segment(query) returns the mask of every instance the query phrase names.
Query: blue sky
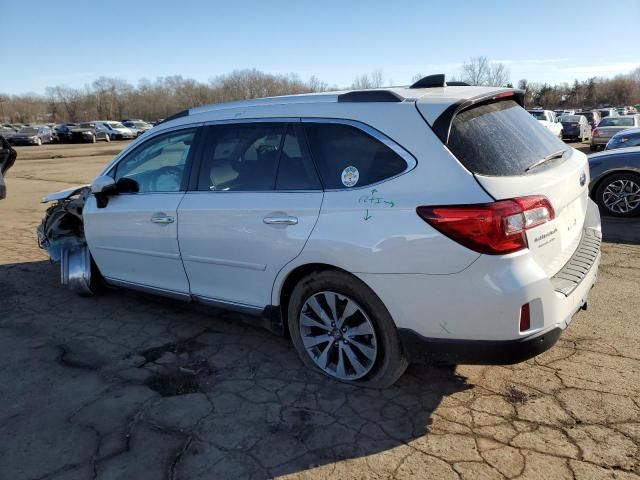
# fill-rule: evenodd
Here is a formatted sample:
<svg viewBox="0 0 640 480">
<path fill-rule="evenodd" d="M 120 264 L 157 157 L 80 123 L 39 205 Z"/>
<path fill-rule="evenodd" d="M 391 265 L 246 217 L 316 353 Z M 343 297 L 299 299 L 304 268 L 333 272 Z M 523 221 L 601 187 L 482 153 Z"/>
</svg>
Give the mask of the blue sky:
<svg viewBox="0 0 640 480">
<path fill-rule="evenodd" d="M 159 76 L 179 75 L 203 81 L 235 69 L 255 68 L 272 73 L 298 73 L 304 80 L 314 74 L 324 82 L 348 87 L 356 75 L 379 69 L 396 84 L 407 84 L 416 73 L 459 73 L 461 63 L 473 56 L 483 55 L 508 65 L 513 83 L 522 77 L 532 81 L 558 82 L 627 72 L 640 65 L 640 0 L 516 1 L 351 1 L 224 1 L 66 0 L 55 2 L 0 0 L 2 23 L 0 93 L 44 92 L 45 86 L 62 85 L 81 87 L 102 75 L 122 78 L 135 84 L 141 78 L 154 79 Z"/>
</svg>

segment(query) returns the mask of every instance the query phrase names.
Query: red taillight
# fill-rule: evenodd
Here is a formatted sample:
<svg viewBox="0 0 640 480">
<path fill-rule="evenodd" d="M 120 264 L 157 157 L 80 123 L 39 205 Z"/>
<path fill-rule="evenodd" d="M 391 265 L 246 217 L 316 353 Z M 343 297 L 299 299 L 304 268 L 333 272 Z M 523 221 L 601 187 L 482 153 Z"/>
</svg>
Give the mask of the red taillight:
<svg viewBox="0 0 640 480">
<path fill-rule="evenodd" d="M 592 134 L 592 136 L 596 136 L 598 135 L 598 131 L 597 129 L 593 129 Z"/>
<path fill-rule="evenodd" d="M 527 196 L 484 204 L 459 205 L 430 207 L 422 206 L 417 208 L 418 215 L 436 229 L 453 240 L 477 252 L 494 255 L 511 253 L 528 247 L 525 232 L 529 229 L 554 219 L 554 211 L 548 200 L 542 196 Z"/>
<path fill-rule="evenodd" d="M 530 329 L 531 325 L 530 320 L 530 308 L 529 303 L 522 305 L 520 315 L 520 324 L 519 328 L 520 332 L 526 331 Z"/>
</svg>

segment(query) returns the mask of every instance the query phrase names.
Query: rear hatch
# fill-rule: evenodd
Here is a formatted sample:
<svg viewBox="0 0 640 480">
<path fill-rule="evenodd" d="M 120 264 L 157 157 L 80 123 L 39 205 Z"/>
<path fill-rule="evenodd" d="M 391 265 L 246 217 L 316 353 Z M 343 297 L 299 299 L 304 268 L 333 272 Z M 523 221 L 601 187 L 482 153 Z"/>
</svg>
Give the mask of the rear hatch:
<svg viewBox="0 0 640 480">
<path fill-rule="evenodd" d="M 570 147 L 553 135 L 510 97 L 487 103 L 479 103 L 456 114 L 452 121 L 447 143 L 448 148 L 467 169 L 472 172 L 480 185 L 497 201 L 541 194 L 549 201 L 554 211 L 554 219 L 526 231 L 527 243 L 532 256 L 548 276 L 552 276 L 560 270 L 575 251 L 580 241 L 588 203 L 588 163 L 585 155 Z"/>
</svg>

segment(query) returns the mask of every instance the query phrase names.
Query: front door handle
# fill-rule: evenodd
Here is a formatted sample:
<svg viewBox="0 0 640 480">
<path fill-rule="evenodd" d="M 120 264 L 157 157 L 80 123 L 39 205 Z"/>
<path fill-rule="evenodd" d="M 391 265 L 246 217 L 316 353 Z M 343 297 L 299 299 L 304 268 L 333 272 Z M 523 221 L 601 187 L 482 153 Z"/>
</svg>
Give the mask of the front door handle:
<svg viewBox="0 0 640 480">
<path fill-rule="evenodd" d="M 294 225 L 298 224 L 298 218 L 291 216 L 279 216 L 277 217 L 265 217 L 263 220 L 264 223 L 270 225 Z"/>
<path fill-rule="evenodd" d="M 174 218 L 165 214 L 161 213 L 158 213 L 153 215 L 150 220 L 152 223 L 163 224 L 170 224 L 174 222 Z"/>
</svg>

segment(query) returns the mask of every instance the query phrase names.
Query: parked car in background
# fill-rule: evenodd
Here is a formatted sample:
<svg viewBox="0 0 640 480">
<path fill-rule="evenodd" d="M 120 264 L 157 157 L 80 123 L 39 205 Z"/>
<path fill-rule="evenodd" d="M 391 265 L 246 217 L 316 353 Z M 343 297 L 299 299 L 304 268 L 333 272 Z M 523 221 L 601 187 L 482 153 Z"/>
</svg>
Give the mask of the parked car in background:
<svg viewBox="0 0 640 480">
<path fill-rule="evenodd" d="M 104 130 L 111 140 L 115 140 L 132 139 L 136 137 L 136 133 L 119 122 L 113 121 L 94 121 L 97 129 Z"/>
<path fill-rule="evenodd" d="M 153 126 L 144 121 L 140 120 L 129 120 L 122 122 L 122 124 L 136 133 L 136 136 L 140 136 L 147 131 L 153 128 Z"/>
<path fill-rule="evenodd" d="M 7 140 L 13 145 L 35 145 L 39 146 L 46 143 L 53 143 L 54 136 L 50 128 L 46 126 L 25 126 L 18 132 Z"/>
<path fill-rule="evenodd" d="M 562 132 L 563 139 L 576 139 L 582 142 L 588 141 L 591 137 L 591 128 L 585 116 L 580 114 L 576 114 L 574 115 L 564 115 L 559 118 L 559 121 L 563 129 L 563 134 Z"/>
<path fill-rule="evenodd" d="M 0 136 L 2 136 L 6 139 L 10 138 L 16 134 L 16 130 L 12 128 L 4 126 L 0 127 Z"/>
<path fill-rule="evenodd" d="M 595 130 L 592 133 L 591 143 L 590 147 L 591 151 L 596 151 L 604 148 L 610 139 L 617 133 L 627 129 L 640 127 L 640 114 L 634 114 L 636 115 L 618 116 L 614 117 L 612 116 L 602 119 Z"/>
<path fill-rule="evenodd" d="M 19 131 L 19 129 L 23 126 L 21 125 L 14 124 L 10 124 L 6 123 L 8 124 L 3 124 L 2 127 L 10 129 L 14 131 L 15 132 Z"/>
<path fill-rule="evenodd" d="M 609 150 L 639 146 L 640 146 L 640 128 L 633 128 L 631 129 L 624 130 L 613 135 L 605 147 L 605 150 Z"/>
<path fill-rule="evenodd" d="M 590 188 L 590 195 L 599 206 L 602 213 L 619 217 L 632 217 L 640 214 L 640 147 L 634 147 L 613 150 L 589 155 L 589 164 L 591 177 Z"/>
<path fill-rule="evenodd" d="M 17 157 L 17 153 L 5 138 L 0 133 L 0 200 L 6 198 L 6 185 L 5 176 L 7 172 L 13 165 Z"/>
<path fill-rule="evenodd" d="M 96 124 L 92 122 L 84 122 L 70 128 L 71 136 L 71 142 L 76 143 L 95 143 L 100 140 L 108 142 L 110 141 L 110 137 L 104 128 L 98 128 Z"/>
<path fill-rule="evenodd" d="M 77 123 L 64 123 L 56 125 L 54 129 L 58 137 L 60 142 L 64 143 L 71 142 L 73 137 L 72 130 L 73 128 L 77 127 Z"/>
<path fill-rule="evenodd" d="M 620 107 L 616 108 L 617 113 L 621 116 L 628 115 L 629 113 L 629 109 L 626 107 Z"/>
<path fill-rule="evenodd" d="M 555 136 L 561 139 L 563 134 L 563 129 L 562 125 L 558 122 L 554 112 L 549 110 L 543 110 L 533 109 L 527 111 L 546 128 Z"/>
<path fill-rule="evenodd" d="M 602 108 L 597 110 L 600 114 L 602 119 L 606 117 L 610 116 L 614 117 L 619 115 L 616 109 L 614 108 Z"/>
<path fill-rule="evenodd" d="M 562 142 L 522 108 L 523 94 L 516 89 L 447 86 L 442 74 L 421 79 L 412 87 L 334 92 L 313 95 L 257 99 L 194 108 L 169 119 L 128 146 L 103 168 L 90 187 L 59 192 L 44 200 L 60 202 L 49 208 L 38 233 L 39 243 L 55 256 L 60 253 L 61 241 L 67 246 L 62 269 L 75 264 L 73 275 L 62 275 L 76 291 L 87 295 L 101 278 L 107 283 L 245 312 L 273 331 L 288 334 L 304 365 L 335 380 L 378 388 L 389 386 L 401 376 L 409 362 L 440 353 L 460 363 L 514 363 L 548 350 L 585 302 L 595 281 L 600 260 L 600 219 L 597 207 L 588 197 L 586 156 Z M 74 233 L 56 227 L 70 204 L 85 224 Z"/>
<path fill-rule="evenodd" d="M 592 111 L 580 111 L 576 112 L 576 115 L 581 115 L 585 116 L 590 125 L 593 130 L 601 120 L 601 116 L 599 111 L 595 110 L 590 110 Z"/>
</svg>

